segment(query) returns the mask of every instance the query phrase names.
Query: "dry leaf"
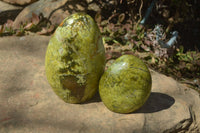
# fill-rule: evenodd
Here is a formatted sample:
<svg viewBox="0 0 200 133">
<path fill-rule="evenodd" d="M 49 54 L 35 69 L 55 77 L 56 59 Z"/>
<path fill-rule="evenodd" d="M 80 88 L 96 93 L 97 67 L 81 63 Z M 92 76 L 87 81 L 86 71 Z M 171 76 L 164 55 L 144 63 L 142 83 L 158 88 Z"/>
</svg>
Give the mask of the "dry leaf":
<svg viewBox="0 0 200 133">
<path fill-rule="evenodd" d="M 41 31 L 39 32 L 37 32 L 37 34 L 42 35 L 46 35 L 50 33 L 55 29 L 53 28 L 55 28 L 52 24 L 48 29 L 43 27 Z"/>
<path fill-rule="evenodd" d="M 125 18 L 125 14 L 123 13 L 118 16 L 118 20 L 121 24 L 123 22 Z"/>
<path fill-rule="evenodd" d="M 106 52 L 105 57 L 106 55 L 106 60 L 110 60 L 112 57 L 112 52 L 108 51 L 110 52 Z"/>
<path fill-rule="evenodd" d="M 55 28 L 55 26 L 54 25 L 50 25 L 50 27 L 48 29 L 48 33 L 51 33 Z"/>
<path fill-rule="evenodd" d="M 34 13 L 32 13 L 32 23 L 36 25 L 38 24 L 40 20 L 39 17 L 39 16 Z"/>
<path fill-rule="evenodd" d="M 5 25 L 5 26 L 9 28 L 13 27 L 13 21 L 9 19 L 8 19 Z"/>
<path fill-rule="evenodd" d="M 152 57 L 151 62 L 153 64 L 155 64 L 155 59 L 156 58 Z"/>
<path fill-rule="evenodd" d="M 141 48 L 147 52 L 150 51 L 150 48 L 143 44 L 142 43 Z"/>
<path fill-rule="evenodd" d="M 42 35 L 44 35 L 48 33 L 48 32 L 47 28 L 41 28 L 43 29 L 39 32 L 37 32 L 37 34 Z"/>
<path fill-rule="evenodd" d="M 101 22 L 101 16 L 100 12 L 97 12 L 95 16 L 95 20 L 99 25 Z"/>
<path fill-rule="evenodd" d="M 0 25 L 0 34 L 3 33 L 4 25 Z"/>
<path fill-rule="evenodd" d="M 24 28 L 24 29 L 29 30 L 31 29 L 34 24 L 31 22 L 27 24 Z"/>
</svg>

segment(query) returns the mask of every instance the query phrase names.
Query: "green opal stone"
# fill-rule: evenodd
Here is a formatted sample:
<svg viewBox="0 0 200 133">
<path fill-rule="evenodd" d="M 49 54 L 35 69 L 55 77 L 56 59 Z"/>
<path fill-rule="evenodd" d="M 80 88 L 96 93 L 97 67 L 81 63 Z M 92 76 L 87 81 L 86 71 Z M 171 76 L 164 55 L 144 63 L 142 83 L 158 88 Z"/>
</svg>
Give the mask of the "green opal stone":
<svg viewBox="0 0 200 133">
<path fill-rule="evenodd" d="M 91 98 L 97 92 L 99 80 L 104 71 L 105 63 L 105 52 L 104 47 L 102 42 L 102 38 L 98 27 L 94 20 L 88 15 L 83 13 L 75 13 L 63 20 L 63 21 L 56 30 L 50 39 L 46 53 L 45 62 L 45 67 L 47 79 L 56 94 L 67 103 L 81 103 Z"/>
<path fill-rule="evenodd" d="M 105 71 L 100 80 L 99 86 L 99 90 L 100 96 L 105 106 L 110 110 L 114 112 L 121 113 L 130 113 L 140 108 L 145 103 L 149 96 L 151 91 L 152 82 L 151 75 L 146 65 L 138 58 L 132 55 L 124 55 L 120 57 Z"/>
</svg>

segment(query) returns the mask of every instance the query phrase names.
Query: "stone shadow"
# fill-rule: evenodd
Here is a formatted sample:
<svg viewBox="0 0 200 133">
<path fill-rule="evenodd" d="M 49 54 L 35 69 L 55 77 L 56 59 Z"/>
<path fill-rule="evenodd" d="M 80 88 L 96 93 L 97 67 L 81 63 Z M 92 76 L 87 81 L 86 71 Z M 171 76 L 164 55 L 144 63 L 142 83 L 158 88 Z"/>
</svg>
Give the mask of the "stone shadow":
<svg viewBox="0 0 200 133">
<path fill-rule="evenodd" d="M 0 25 L 2 25 L 6 23 L 9 18 L 10 20 L 14 21 L 17 16 L 22 10 L 23 9 L 16 9 L 14 10 L 4 11 L 0 13 L 0 19 L 1 17 L 0 21 Z"/>
<path fill-rule="evenodd" d="M 100 97 L 99 92 L 97 92 L 91 99 L 81 104 L 86 104 L 98 102 L 102 102 L 101 98 Z"/>
<path fill-rule="evenodd" d="M 157 92 L 151 92 L 151 93 L 147 101 L 146 102 L 141 108 L 134 112 L 135 113 L 152 113 L 164 110 L 169 108 L 175 103 L 175 99 L 172 97 L 166 94 L 161 93 Z"/>
<path fill-rule="evenodd" d="M 169 108 L 175 103 L 175 99 L 172 97 L 166 94 L 157 92 L 151 92 L 151 93 L 148 99 L 144 105 L 139 109 L 132 113 L 152 113 L 164 110 Z M 87 101 L 81 104 L 87 104 L 91 103 L 102 102 L 102 101 L 100 97 L 99 92 L 97 92 L 94 97 Z"/>
</svg>

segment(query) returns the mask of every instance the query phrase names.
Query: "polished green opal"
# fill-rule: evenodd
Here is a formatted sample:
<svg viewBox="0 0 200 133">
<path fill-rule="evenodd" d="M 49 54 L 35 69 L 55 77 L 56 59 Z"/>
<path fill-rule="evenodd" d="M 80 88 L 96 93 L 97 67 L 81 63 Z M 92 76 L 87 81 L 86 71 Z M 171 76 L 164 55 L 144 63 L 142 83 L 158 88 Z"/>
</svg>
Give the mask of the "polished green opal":
<svg viewBox="0 0 200 133">
<path fill-rule="evenodd" d="M 63 20 L 63 21 L 58 27 L 55 32 L 50 39 L 46 53 L 45 62 L 45 67 L 47 79 L 56 94 L 67 103 L 81 103 L 89 99 L 97 92 L 99 80 L 104 71 L 105 63 L 105 52 L 104 47 L 102 42 L 102 38 L 98 27 L 94 20 L 88 15 L 83 13 L 75 13 Z"/>
<path fill-rule="evenodd" d="M 132 55 L 124 55 L 120 57 L 105 71 L 100 80 L 99 86 L 99 90 L 100 96 L 105 106 L 109 109 L 114 112 L 121 113 L 129 113 L 134 111 L 140 108 L 145 103 L 149 96 L 151 91 L 152 82 L 151 75 L 147 67 L 142 61 L 142 60 Z"/>
</svg>

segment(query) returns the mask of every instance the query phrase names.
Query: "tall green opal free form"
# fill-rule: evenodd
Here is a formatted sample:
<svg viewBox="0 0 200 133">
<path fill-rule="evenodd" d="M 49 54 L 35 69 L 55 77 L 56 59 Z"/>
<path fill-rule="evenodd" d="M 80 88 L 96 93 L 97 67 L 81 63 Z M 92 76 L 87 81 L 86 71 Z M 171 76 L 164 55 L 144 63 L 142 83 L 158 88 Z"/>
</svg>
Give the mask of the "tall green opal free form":
<svg viewBox="0 0 200 133">
<path fill-rule="evenodd" d="M 114 62 L 104 73 L 101 78 L 99 85 L 99 90 L 100 96 L 105 106 L 109 109 L 114 112 L 121 113 L 129 113 L 134 111 L 138 109 L 145 103 L 149 96 L 150 95 L 152 82 L 151 75 L 146 65 L 138 58 L 134 56 L 130 55 L 123 55 Z"/>
<path fill-rule="evenodd" d="M 48 47 L 46 53 L 45 62 L 45 66 L 47 79 L 56 94 L 67 103 L 81 103 L 91 98 L 96 92 L 98 88 L 98 83 L 101 76 L 104 71 L 105 63 L 105 52 L 100 32 L 95 22 L 89 15 L 82 13 L 76 13 L 63 20 L 63 21 L 52 36 L 49 42 Z"/>
</svg>

